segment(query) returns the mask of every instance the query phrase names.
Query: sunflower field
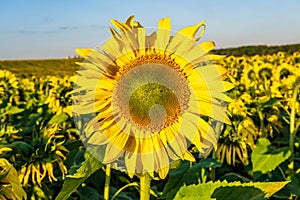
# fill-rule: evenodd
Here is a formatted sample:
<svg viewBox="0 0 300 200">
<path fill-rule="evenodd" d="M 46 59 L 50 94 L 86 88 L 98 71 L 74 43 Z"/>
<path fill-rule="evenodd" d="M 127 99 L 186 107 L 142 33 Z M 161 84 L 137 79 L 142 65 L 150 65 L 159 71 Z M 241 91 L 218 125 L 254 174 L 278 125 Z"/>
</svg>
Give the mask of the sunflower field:
<svg viewBox="0 0 300 200">
<path fill-rule="evenodd" d="M 223 125 L 217 148 L 203 158 L 193 146 L 188 150 L 196 157 L 196 162 L 178 161 L 171 163 L 169 174 L 165 179 L 161 179 L 156 174 L 151 183 L 151 199 L 238 199 L 300 199 L 300 56 L 300 52 L 288 53 L 280 51 L 272 54 L 245 56 L 228 56 L 218 62 L 228 70 L 227 80 L 236 86 L 226 94 L 232 99 L 227 107 L 227 113 L 230 119 L 230 124 Z M 124 200 L 139 199 L 139 193 L 140 189 L 139 178 L 113 169 L 108 173 L 107 167 L 95 159 L 92 155 L 87 152 L 80 138 L 80 134 L 74 123 L 72 113 L 72 100 L 73 80 L 71 76 L 34 76 L 19 75 L 3 69 L 0 73 L 0 199 L 103 199 L 108 198 L 114 200 Z"/>
</svg>

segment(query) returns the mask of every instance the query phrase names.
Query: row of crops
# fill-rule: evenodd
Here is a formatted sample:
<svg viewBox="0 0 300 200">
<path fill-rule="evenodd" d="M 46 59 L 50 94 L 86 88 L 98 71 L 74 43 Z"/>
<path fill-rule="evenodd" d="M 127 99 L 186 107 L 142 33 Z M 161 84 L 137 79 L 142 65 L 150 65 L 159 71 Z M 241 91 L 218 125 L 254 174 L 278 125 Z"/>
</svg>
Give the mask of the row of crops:
<svg viewBox="0 0 300 200">
<path fill-rule="evenodd" d="M 227 94 L 233 99 L 227 108 L 228 115 L 231 120 L 231 125 L 224 126 L 218 144 L 218 148 L 206 158 L 200 159 L 193 163 L 181 161 L 172 164 L 170 172 L 166 179 L 162 180 L 156 179 L 152 181 L 151 194 L 153 198 L 179 199 L 185 196 L 188 200 L 190 195 L 200 194 L 202 197 L 219 196 L 235 199 L 234 197 L 247 198 L 255 196 L 260 198 L 289 199 L 300 197 L 300 139 L 299 135 L 300 115 L 300 51 L 292 54 L 281 52 L 271 55 L 234 57 L 230 56 L 219 62 L 228 69 L 228 78 L 236 87 Z M 70 77 L 34 77 L 18 76 L 6 70 L 0 70 L 0 199 L 21 199 L 26 197 L 30 199 L 66 199 L 69 195 L 71 199 L 102 199 L 104 194 L 105 180 L 105 166 L 94 161 L 86 151 L 79 138 L 79 134 L 73 122 L 71 93 L 73 84 Z M 112 170 L 110 178 L 110 197 L 114 199 L 139 199 L 139 179 L 135 177 L 131 178 L 123 172 Z M 190 152 L 198 158 L 198 152 L 191 148 Z M 240 197 L 241 192 L 246 195 Z"/>
</svg>

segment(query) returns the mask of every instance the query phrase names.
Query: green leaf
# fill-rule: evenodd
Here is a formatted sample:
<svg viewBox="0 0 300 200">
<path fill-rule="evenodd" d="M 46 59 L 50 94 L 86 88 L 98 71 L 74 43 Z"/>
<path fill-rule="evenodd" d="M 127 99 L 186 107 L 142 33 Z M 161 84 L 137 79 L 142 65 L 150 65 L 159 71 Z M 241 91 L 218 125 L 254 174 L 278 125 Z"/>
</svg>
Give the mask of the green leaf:
<svg viewBox="0 0 300 200">
<path fill-rule="evenodd" d="M 252 153 L 253 172 L 260 172 L 264 174 L 273 170 L 281 163 L 286 160 L 291 156 L 291 152 L 289 148 L 287 147 L 276 149 L 272 147 L 270 142 L 268 139 L 264 138 L 260 138 L 257 143 L 255 148 Z"/>
<path fill-rule="evenodd" d="M 222 164 L 218 161 L 215 159 L 209 158 L 205 158 L 207 159 L 203 159 L 198 163 L 194 164 L 191 166 L 190 162 L 184 161 L 177 169 L 170 172 L 169 175 L 169 179 L 167 183 L 164 188 L 162 198 L 166 198 L 167 200 L 172 199 L 173 199 L 180 187 L 184 185 L 197 184 L 203 181 L 202 178 L 203 174 L 201 173 L 205 173 L 204 169 L 207 168 L 216 168 L 221 166 Z"/>
<path fill-rule="evenodd" d="M 24 156 L 29 155 L 31 149 L 31 145 L 28 144 L 28 143 L 20 141 L 15 141 L 17 142 L 14 142 L 8 145 L 8 147 L 14 149 L 12 150 L 16 150 L 19 154 L 20 153 Z"/>
<path fill-rule="evenodd" d="M 266 198 L 270 197 L 278 191 L 282 189 L 288 182 L 289 181 L 281 182 L 251 182 L 247 183 L 233 182 L 228 183 L 227 181 L 219 182 L 221 181 L 213 182 L 209 181 L 211 182 L 203 183 L 196 185 L 184 186 L 180 188 L 175 197 L 174 200 L 187 200 L 200 199 L 198 200 L 205 199 L 211 199 L 211 197 L 216 189 L 222 187 L 251 187 L 249 191 L 249 195 L 254 194 L 259 194 L 255 192 L 252 188 L 253 187 L 258 189 L 264 192 Z M 233 199 L 241 199 L 239 198 L 230 198 Z M 246 192 L 244 190 L 243 196 Z M 242 193 L 238 193 L 239 196 Z M 234 189 L 232 190 L 229 191 L 234 191 Z"/>
<path fill-rule="evenodd" d="M 83 187 L 82 187 L 78 189 L 78 193 L 81 200 L 92 200 L 101 199 L 99 194 L 97 190 L 94 188 L 87 186 Z"/>
<path fill-rule="evenodd" d="M 17 114 L 25 110 L 25 109 L 17 107 L 18 106 L 13 106 L 9 107 L 9 109 L 3 114 L 14 115 L 12 114 Z"/>
<path fill-rule="evenodd" d="M 163 190 L 163 194 L 161 198 L 166 198 L 167 200 L 172 199 L 173 199 L 176 194 L 176 193 L 183 184 L 183 178 L 184 174 L 188 171 L 190 167 L 190 163 L 186 161 L 183 161 L 179 167 L 175 170 L 170 171 L 169 176 L 168 182 L 166 184 Z"/>
<path fill-rule="evenodd" d="M 264 193 L 259 189 L 252 186 L 244 186 L 246 187 L 240 186 L 235 186 L 231 187 L 227 186 L 228 187 L 222 187 L 218 188 L 213 192 L 212 197 L 217 199 L 228 200 L 236 199 L 243 200 L 264 200 Z"/>
<path fill-rule="evenodd" d="M 290 182 L 288 181 L 283 181 L 281 182 L 256 182 L 252 184 L 255 186 L 255 187 L 260 189 L 266 193 L 266 198 L 268 198 L 272 196 L 274 194 L 280 190 L 286 185 Z M 249 186 L 251 186 L 251 183 L 249 183 Z M 247 182 L 246 185 L 248 184 Z"/>
<path fill-rule="evenodd" d="M 169 168 L 170 170 L 178 168 L 181 164 L 182 162 L 182 160 L 176 160 L 172 162 L 171 161 Z"/>
<path fill-rule="evenodd" d="M 3 195 L 7 193 L 2 189 L 0 189 L 0 195 Z"/>
<path fill-rule="evenodd" d="M 260 104 L 259 108 L 260 107 L 262 109 L 269 107 L 273 107 L 271 106 L 275 105 L 280 102 L 281 99 L 279 98 L 270 98 L 269 100 L 264 103 Z"/>
<path fill-rule="evenodd" d="M 72 193 L 76 191 L 76 190 L 80 185 L 82 183 L 92 174 L 103 166 L 103 164 L 95 158 L 95 157 L 88 153 L 85 153 L 85 160 L 82 164 L 80 168 L 78 169 L 74 175 L 68 175 L 66 179 L 60 192 L 56 198 L 56 200 L 66 200 Z"/>
<path fill-rule="evenodd" d="M 179 191 L 177 193 L 174 199 L 175 200 L 204 200 L 211 199 L 211 196 L 213 192 L 216 188 L 218 186 L 215 186 L 211 183 L 204 183 L 204 184 L 185 186 L 181 187 Z"/>
<path fill-rule="evenodd" d="M 211 158 L 208 158 L 200 160 L 199 164 L 204 168 L 217 168 L 222 166 L 222 163 L 219 161 L 215 159 Z"/>
<path fill-rule="evenodd" d="M 241 180 L 243 182 L 250 182 L 251 180 L 249 178 L 245 177 L 238 173 L 232 172 L 228 172 L 230 173 L 227 173 L 221 176 L 220 178 L 221 180 L 225 180 L 226 178 L 226 180 L 231 182 Z"/>
<path fill-rule="evenodd" d="M 55 123 L 59 124 L 66 121 L 68 119 L 68 115 L 65 113 L 63 112 L 59 115 L 55 115 L 51 118 L 49 122 L 48 122 L 50 125 Z"/>
<path fill-rule="evenodd" d="M 296 174 L 296 175 L 292 177 L 292 181 L 288 184 L 288 187 L 291 193 L 295 194 L 299 196 L 300 196 L 300 175 L 298 174 Z"/>
</svg>

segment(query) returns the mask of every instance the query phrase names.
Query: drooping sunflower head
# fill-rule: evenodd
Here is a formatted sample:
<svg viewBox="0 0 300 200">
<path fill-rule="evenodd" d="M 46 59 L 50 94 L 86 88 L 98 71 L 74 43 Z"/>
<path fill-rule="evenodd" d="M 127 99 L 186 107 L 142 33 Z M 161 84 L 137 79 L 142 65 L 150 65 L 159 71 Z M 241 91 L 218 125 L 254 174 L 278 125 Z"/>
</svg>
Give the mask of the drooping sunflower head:
<svg viewBox="0 0 300 200">
<path fill-rule="evenodd" d="M 67 113 L 70 116 L 72 116 L 72 112 L 71 107 L 72 101 L 70 92 L 72 91 L 72 86 L 69 80 L 65 79 L 61 79 L 56 77 L 48 77 L 50 85 L 51 86 L 47 95 L 47 98 L 44 103 L 47 103 L 48 105 L 57 116 L 63 112 Z"/>
<path fill-rule="evenodd" d="M 295 73 L 295 66 L 284 63 L 282 64 L 277 66 L 275 70 L 274 69 L 275 73 L 275 77 L 274 77 L 277 81 L 281 82 L 282 80 L 284 83 L 285 78 L 286 80 L 287 78 Z"/>
<path fill-rule="evenodd" d="M 5 158 L 11 162 L 18 170 L 18 177 L 24 187 L 28 186 L 37 185 L 41 186 L 43 181 L 47 177 L 50 182 L 59 180 L 54 176 L 54 170 L 57 165 L 60 170 L 63 180 L 67 172 L 67 169 L 64 162 L 69 151 L 64 145 L 65 140 L 65 136 L 60 129 L 59 125 L 55 123 L 44 127 L 40 127 L 34 130 L 27 135 L 23 135 L 22 141 L 16 141 L 14 146 L 11 147 L 11 149 L 3 148 L 0 149 L 1 156 Z"/>
<path fill-rule="evenodd" d="M 265 67 L 261 68 L 258 72 L 259 78 L 263 80 L 267 80 L 271 78 L 272 76 L 272 68 L 270 67 Z"/>
<path fill-rule="evenodd" d="M 249 164 L 248 148 L 252 150 L 254 149 L 254 145 L 259 133 L 252 119 L 248 117 L 244 117 L 243 119 L 238 122 L 237 121 L 230 127 L 228 126 L 218 142 L 218 148 L 216 152 L 216 157 L 222 162 L 227 162 L 227 164 L 235 166 L 236 163 L 242 163 L 244 166 Z"/>
<path fill-rule="evenodd" d="M 230 99 L 223 93 L 227 90 L 232 88 L 232 84 L 222 81 L 227 70 L 214 64 L 213 59 L 220 57 L 207 54 L 214 46 L 213 42 L 198 43 L 204 32 L 205 25 L 203 21 L 196 25 L 187 27 L 182 29 L 174 35 L 171 35 L 171 24 L 169 18 L 160 19 L 157 31 L 147 35 L 145 30 L 131 15 L 125 23 L 114 20 L 112 22 L 116 29 L 110 28 L 113 36 L 105 42 L 105 44 L 94 49 L 78 49 L 77 53 L 86 59 L 83 63 L 78 63 L 82 66 L 75 81 L 73 110 L 76 115 L 77 125 L 82 132 L 82 139 L 89 148 L 100 147 L 99 151 L 91 150 L 100 161 L 106 164 L 117 164 L 119 168 L 125 169 L 129 174 L 138 174 L 146 172 L 158 172 L 161 178 L 165 177 L 168 171 L 170 162 L 179 159 L 195 160 L 193 156 L 188 150 L 189 144 L 194 144 L 202 155 L 216 145 L 217 135 L 211 125 L 212 119 L 223 123 L 228 121 L 223 103 Z M 208 116 L 209 120 L 204 120 L 204 116 Z"/>
</svg>

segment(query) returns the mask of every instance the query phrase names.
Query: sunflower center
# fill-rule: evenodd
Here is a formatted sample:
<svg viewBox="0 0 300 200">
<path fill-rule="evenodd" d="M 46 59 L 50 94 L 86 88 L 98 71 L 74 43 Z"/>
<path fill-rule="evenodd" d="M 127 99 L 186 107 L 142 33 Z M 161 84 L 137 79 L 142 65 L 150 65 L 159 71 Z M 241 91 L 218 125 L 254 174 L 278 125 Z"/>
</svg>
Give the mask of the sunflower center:
<svg viewBox="0 0 300 200">
<path fill-rule="evenodd" d="M 175 119 L 177 119 L 178 115 L 181 111 L 180 104 L 178 99 L 172 90 L 162 85 L 155 83 L 148 83 L 150 84 L 145 84 L 136 89 L 132 95 L 129 102 L 129 110 L 131 118 L 138 126 L 145 127 L 151 125 L 152 131 L 156 131 L 174 122 Z"/>
<path fill-rule="evenodd" d="M 291 74 L 289 70 L 285 68 L 283 68 L 280 72 L 280 79 L 286 78 Z"/>
<path fill-rule="evenodd" d="M 113 107 L 113 113 L 124 118 L 131 124 L 145 131 L 158 132 L 164 128 L 171 125 L 177 121 L 179 116 L 188 108 L 188 103 L 190 95 L 190 90 L 185 76 L 175 68 L 159 63 L 153 63 L 149 64 L 143 64 L 136 66 L 122 74 L 120 79 L 118 81 L 113 93 L 113 99 L 112 103 Z"/>
<path fill-rule="evenodd" d="M 272 76 L 272 70 L 269 68 L 264 68 L 260 70 L 259 73 L 259 77 L 262 79 L 270 79 Z"/>
<path fill-rule="evenodd" d="M 248 77 L 250 80 L 254 80 L 255 78 L 255 72 L 252 70 L 251 69 L 248 73 Z"/>
</svg>

